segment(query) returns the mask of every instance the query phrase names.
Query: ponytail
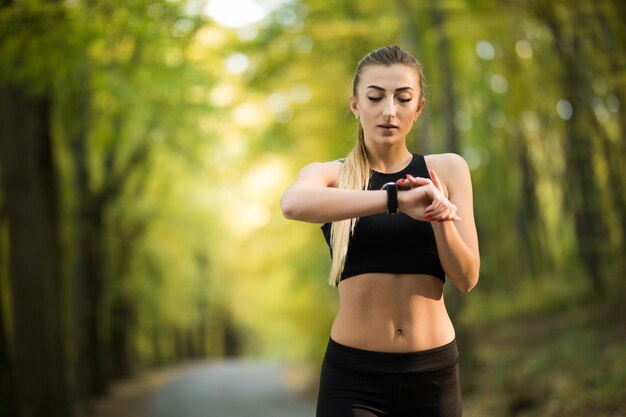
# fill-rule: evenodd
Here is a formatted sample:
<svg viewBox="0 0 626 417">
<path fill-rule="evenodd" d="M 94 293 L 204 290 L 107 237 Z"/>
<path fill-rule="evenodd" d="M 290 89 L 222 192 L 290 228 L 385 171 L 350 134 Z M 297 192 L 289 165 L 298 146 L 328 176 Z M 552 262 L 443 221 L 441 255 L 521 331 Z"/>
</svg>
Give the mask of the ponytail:
<svg viewBox="0 0 626 417">
<path fill-rule="evenodd" d="M 370 164 L 365 147 L 363 127 L 359 124 L 358 131 L 358 138 L 355 146 L 345 159 L 339 177 L 339 188 L 357 190 L 367 190 L 370 178 Z M 354 232 L 358 218 L 352 218 L 333 222 L 331 226 L 331 237 L 332 259 L 331 270 L 328 279 L 329 286 L 337 286 L 344 268 L 350 238 Z"/>
</svg>

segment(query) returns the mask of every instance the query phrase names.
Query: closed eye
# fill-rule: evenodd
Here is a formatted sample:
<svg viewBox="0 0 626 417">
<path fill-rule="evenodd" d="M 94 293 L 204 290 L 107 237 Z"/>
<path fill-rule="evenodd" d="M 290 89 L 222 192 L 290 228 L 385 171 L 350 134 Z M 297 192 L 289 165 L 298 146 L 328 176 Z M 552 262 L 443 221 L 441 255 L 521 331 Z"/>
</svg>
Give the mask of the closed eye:
<svg viewBox="0 0 626 417">
<path fill-rule="evenodd" d="M 378 97 L 369 96 L 367 97 L 370 101 L 377 102 L 383 99 L 381 98 L 383 97 Z M 412 101 L 412 97 L 410 98 L 397 98 L 397 100 L 403 103 L 406 103 Z"/>
</svg>

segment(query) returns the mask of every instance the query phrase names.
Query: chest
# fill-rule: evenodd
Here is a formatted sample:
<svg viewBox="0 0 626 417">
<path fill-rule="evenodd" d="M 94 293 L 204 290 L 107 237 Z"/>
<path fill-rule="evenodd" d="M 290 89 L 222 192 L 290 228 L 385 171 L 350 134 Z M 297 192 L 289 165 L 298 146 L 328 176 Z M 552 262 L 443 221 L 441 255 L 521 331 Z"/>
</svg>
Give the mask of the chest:
<svg viewBox="0 0 626 417">
<path fill-rule="evenodd" d="M 430 223 L 416 220 L 402 213 L 395 215 L 382 213 L 360 218 L 356 226 L 354 234 L 350 241 L 350 249 L 373 251 L 384 248 L 386 252 L 393 248 L 396 255 L 400 256 L 404 253 L 415 253 L 415 251 L 436 253 L 436 243 Z"/>
</svg>

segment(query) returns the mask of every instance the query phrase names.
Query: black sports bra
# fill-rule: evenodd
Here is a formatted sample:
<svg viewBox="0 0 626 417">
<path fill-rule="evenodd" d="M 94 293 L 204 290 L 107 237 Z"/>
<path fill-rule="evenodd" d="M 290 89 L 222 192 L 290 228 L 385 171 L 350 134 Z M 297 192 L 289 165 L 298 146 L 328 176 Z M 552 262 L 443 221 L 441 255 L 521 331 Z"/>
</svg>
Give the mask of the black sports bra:
<svg viewBox="0 0 626 417">
<path fill-rule="evenodd" d="M 435 240 L 431 225 L 427 222 L 415 220 L 403 213 L 392 215 L 385 213 L 380 213 L 362 217 L 357 222 L 354 233 L 349 242 L 347 257 L 340 280 L 366 273 L 427 274 L 438 278 L 445 282 L 445 273 L 439 259 Z M 395 173 L 381 173 L 372 170 L 368 190 L 379 190 L 383 184 L 403 178 L 408 174 L 415 176 L 430 178 L 425 160 L 423 155 L 414 154 L 410 164 L 404 169 Z M 331 223 L 325 223 L 321 228 L 327 243 L 330 247 L 330 235 Z"/>
</svg>

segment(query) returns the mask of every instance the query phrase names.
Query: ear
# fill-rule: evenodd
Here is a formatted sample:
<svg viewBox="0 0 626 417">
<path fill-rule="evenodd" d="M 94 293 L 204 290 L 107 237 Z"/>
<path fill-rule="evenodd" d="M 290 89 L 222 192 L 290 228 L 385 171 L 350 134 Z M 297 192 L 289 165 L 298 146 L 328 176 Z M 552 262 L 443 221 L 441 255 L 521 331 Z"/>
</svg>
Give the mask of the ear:
<svg viewBox="0 0 626 417">
<path fill-rule="evenodd" d="M 353 114 L 358 118 L 358 105 L 356 97 L 352 96 L 350 96 L 350 108 Z"/>
<path fill-rule="evenodd" d="M 423 97 L 420 97 L 420 98 L 417 109 L 416 110 L 415 119 L 416 121 L 418 117 L 419 118 L 425 106 L 425 101 Z"/>
</svg>

